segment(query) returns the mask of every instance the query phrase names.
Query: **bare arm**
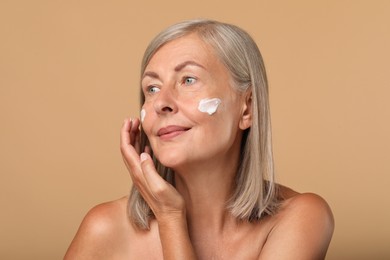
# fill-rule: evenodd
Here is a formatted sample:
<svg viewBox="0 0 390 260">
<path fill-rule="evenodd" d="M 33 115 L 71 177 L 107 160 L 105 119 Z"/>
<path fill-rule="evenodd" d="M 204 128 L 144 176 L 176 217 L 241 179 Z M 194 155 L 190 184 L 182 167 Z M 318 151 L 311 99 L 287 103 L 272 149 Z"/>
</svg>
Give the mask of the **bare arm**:
<svg viewBox="0 0 390 260">
<path fill-rule="evenodd" d="M 281 208 L 277 223 L 270 233 L 261 253 L 259 259 L 264 260 L 270 259 L 275 260 L 289 259 L 312 260 L 317 260 L 324 259 L 334 230 L 334 223 L 333 216 L 329 207 L 325 201 L 319 196 L 312 194 L 302 194 L 296 196 L 289 201 L 286 206 Z"/>
</svg>

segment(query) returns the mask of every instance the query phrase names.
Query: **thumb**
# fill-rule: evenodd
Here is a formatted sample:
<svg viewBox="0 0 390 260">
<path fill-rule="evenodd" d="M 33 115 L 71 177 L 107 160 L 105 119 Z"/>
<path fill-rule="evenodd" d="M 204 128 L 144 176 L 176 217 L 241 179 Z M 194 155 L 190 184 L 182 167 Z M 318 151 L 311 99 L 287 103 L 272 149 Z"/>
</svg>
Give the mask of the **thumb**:
<svg viewBox="0 0 390 260">
<path fill-rule="evenodd" d="M 175 188 L 169 183 L 160 176 L 156 170 L 152 159 L 149 154 L 143 152 L 140 156 L 141 166 L 142 172 L 149 190 L 149 194 L 154 199 L 147 201 L 149 205 L 154 213 L 156 217 L 160 214 L 170 212 L 178 212 L 182 213 L 185 208 L 184 200 Z"/>
<path fill-rule="evenodd" d="M 151 192 L 155 198 L 156 199 L 160 196 L 163 191 L 167 190 L 168 186 L 168 184 L 158 173 L 155 167 L 152 159 L 149 154 L 145 153 L 141 153 L 140 158 L 141 163 L 141 167 L 144 177 Z"/>
</svg>

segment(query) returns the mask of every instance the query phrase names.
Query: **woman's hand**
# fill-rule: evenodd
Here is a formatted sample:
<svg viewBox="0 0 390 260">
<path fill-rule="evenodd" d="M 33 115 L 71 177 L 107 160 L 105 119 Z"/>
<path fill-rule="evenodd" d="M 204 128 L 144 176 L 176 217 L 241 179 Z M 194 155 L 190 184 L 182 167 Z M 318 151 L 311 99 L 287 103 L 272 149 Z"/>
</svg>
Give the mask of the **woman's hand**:
<svg viewBox="0 0 390 260">
<path fill-rule="evenodd" d="M 163 250 L 164 259 L 196 259 L 196 258 L 189 236 L 188 232 L 184 200 L 174 187 L 163 179 L 157 172 L 150 156 L 148 153 L 149 148 L 140 155 L 139 130 L 140 121 L 137 119 L 132 120 L 126 119 L 121 130 L 121 150 L 124 161 L 130 173 L 133 183 L 152 210 L 158 223 L 160 238 Z"/>
<path fill-rule="evenodd" d="M 121 130 L 121 152 L 125 163 L 130 173 L 133 183 L 152 210 L 158 222 L 172 221 L 185 217 L 185 205 L 182 197 L 173 186 L 163 179 L 157 172 L 147 149 L 142 153 L 140 155 L 140 145 L 139 138 L 140 134 L 139 127 L 140 123 L 139 119 L 126 119 Z"/>
</svg>

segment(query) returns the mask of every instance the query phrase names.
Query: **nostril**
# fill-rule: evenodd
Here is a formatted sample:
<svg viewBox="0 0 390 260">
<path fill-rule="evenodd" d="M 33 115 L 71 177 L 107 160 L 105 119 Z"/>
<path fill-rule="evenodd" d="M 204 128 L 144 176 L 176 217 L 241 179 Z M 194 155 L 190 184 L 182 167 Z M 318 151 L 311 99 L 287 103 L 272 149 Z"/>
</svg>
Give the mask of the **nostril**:
<svg viewBox="0 0 390 260">
<path fill-rule="evenodd" d="M 163 107 L 161 110 L 164 112 L 172 112 L 173 110 L 171 107 L 167 106 Z"/>
</svg>

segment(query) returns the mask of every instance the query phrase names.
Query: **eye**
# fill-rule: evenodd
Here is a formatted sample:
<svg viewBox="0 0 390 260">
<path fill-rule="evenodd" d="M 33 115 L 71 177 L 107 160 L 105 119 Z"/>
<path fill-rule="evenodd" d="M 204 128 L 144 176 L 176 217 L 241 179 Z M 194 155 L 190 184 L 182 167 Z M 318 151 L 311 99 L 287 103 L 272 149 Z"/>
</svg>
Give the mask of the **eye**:
<svg viewBox="0 0 390 260">
<path fill-rule="evenodd" d="M 185 77 L 183 80 L 183 84 L 189 86 L 187 85 L 191 85 L 195 83 L 196 82 L 196 78 L 192 77 Z"/>
<path fill-rule="evenodd" d="M 148 88 L 148 93 L 152 93 L 151 94 L 159 92 L 161 90 L 157 87 L 155 86 L 151 86 L 149 87 Z"/>
</svg>

